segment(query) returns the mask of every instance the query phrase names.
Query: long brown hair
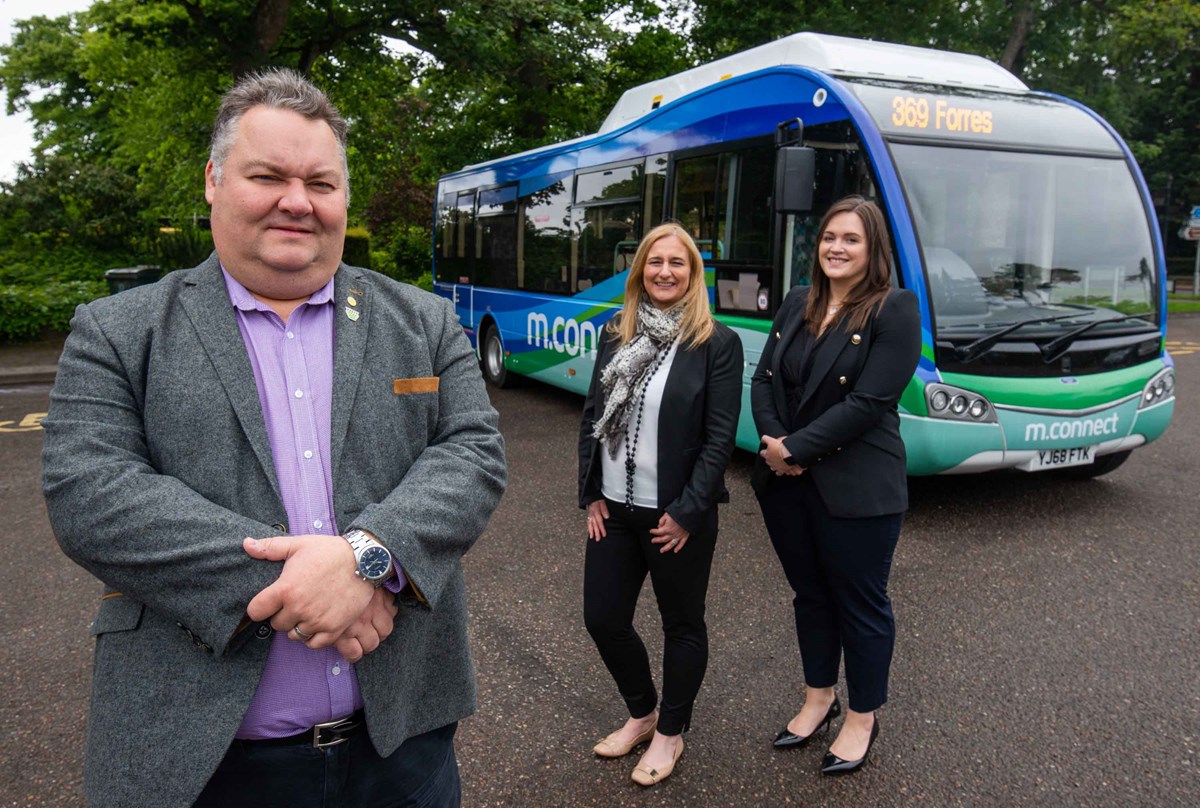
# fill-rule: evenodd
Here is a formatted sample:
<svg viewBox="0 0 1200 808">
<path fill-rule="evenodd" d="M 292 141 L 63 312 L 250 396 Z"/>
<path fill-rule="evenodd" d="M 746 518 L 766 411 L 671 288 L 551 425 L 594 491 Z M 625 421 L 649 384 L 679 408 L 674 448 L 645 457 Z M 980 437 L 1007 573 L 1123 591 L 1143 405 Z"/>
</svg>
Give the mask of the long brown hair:
<svg viewBox="0 0 1200 808">
<path fill-rule="evenodd" d="M 672 307 L 684 308 L 679 333 L 682 343 L 689 347 L 695 347 L 704 343 L 711 337 L 714 329 L 705 281 L 703 261 L 694 241 L 684 228 L 675 223 L 664 223 L 652 229 L 640 242 L 627 278 L 622 311 L 608 323 L 610 332 L 620 335 L 620 344 L 625 345 L 637 335 L 637 309 L 640 301 L 646 297 L 644 282 L 645 267 L 651 247 L 662 238 L 674 236 L 680 240 L 689 256 L 689 284 L 683 298 Z"/>
<path fill-rule="evenodd" d="M 830 301 L 830 283 L 820 263 L 821 243 L 830 222 L 837 215 L 848 212 L 856 214 L 862 223 L 866 239 L 867 253 L 866 273 L 850 291 L 830 323 L 830 327 L 839 325 L 848 330 L 858 330 L 864 327 L 871 316 L 881 308 L 891 288 L 891 253 L 888 233 L 882 212 L 875 203 L 857 195 L 850 195 L 836 202 L 826 213 L 820 223 L 811 274 L 811 287 L 804 316 L 809 329 L 814 333 L 819 333 L 827 315 Z"/>
</svg>

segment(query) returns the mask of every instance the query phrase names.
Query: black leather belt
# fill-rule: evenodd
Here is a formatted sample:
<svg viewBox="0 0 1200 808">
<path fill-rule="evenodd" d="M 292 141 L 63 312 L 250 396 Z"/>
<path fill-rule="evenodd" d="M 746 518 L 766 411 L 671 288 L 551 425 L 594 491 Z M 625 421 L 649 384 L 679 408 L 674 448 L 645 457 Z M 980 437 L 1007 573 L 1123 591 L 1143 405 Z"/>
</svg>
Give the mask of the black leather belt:
<svg viewBox="0 0 1200 808">
<path fill-rule="evenodd" d="M 362 710 L 358 710 L 349 717 L 315 725 L 307 731 L 289 737 L 253 740 L 244 740 L 243 743 L 258 746 L 281 746 L 310 745 L 315 748 L 322 749 L 342 744 L 361 731 L 365 726 L 365 718 Z"/>
</svg>

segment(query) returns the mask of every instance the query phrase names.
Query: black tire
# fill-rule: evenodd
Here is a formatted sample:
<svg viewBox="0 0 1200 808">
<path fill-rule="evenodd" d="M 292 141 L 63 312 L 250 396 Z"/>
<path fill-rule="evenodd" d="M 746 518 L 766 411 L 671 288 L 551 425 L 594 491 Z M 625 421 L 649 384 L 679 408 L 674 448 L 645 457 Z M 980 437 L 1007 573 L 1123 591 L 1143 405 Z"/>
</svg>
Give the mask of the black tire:
<svg viewBox="0 0 1200 808">
<path fill-rule="evenodd" d="M 1106 474 L 1121 466 L 1131 455 L 1131 450 L 1104 455 L 1097 458 L 1092 464 L 1062 469 L 1059 473 L 1065 478 L 1078 480 L 1089 480 Z"/>
<path fill-rule="evenodd" d="M 513 377 L 507 370 L 504 364 L 504 349 L 496 324 L 492 323 L 487 326 L 481 342 L 480 359 L 482 374 L 488 383 L 498 388 L 505 388 L 511 386 Z"/>
</svg>

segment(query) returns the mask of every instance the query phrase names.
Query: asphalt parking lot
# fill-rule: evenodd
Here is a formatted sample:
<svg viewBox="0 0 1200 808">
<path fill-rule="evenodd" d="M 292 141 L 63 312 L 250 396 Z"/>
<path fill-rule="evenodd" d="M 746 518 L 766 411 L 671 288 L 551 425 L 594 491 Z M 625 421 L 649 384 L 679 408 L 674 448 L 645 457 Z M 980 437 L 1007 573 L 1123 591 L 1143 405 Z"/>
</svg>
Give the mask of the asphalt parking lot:
<svg viewBox="0 0 1200 808">
<path fill-rule="evenodd" d="M 583 516 L 575 506 L 575 439 L 581 398 L 535 384 L 493 392 L 509 451 L 511 486 L 485 535 L 466 559 L 481 710 L 460 727 L 458 748 L 467 806 L 1086 805 L 1192 805 L 1200 786 L 1200 406 L 1200 317 L 1179 317 L 1169 327 L 1180 379 L 1174 420 L 1167 434 L 1107 477 L 1081 484 L 1040 473 L 913 479 L 911 506 L 891 577 L 899 629 L 890 703 L 881 711 L 881 734 L 867 767 L 853 777 L 834 780 L 816 774 L 823 744 L 788 754 L 773 751 L 768 741 L 797 708 L 801 683 L 787 588 L 770 547 L 748 484 L 749 456 L 740 454 L 728 472 L 732 501 L 724 510 L 709 600 L 711 662 L 682 761 L 669 781 L 644 791 L 627 779 L 636 757 L 611 762 L 593 758 L 590 746 L 624 719 L 623 707 L 581 623 Z M 38 489 L 39 413 L 45 412 L 47 386 L 0 387 L 0 659 L 9 676 L 3 699 L 0 805 L 82 805 L 80 772 L 91 650 L 87 632 L 100 586 L 61 555 L 50 533 Z M 654 660 L 662 651 L 652 596 L 647 588 L 638 618 Z"/>
</svg>

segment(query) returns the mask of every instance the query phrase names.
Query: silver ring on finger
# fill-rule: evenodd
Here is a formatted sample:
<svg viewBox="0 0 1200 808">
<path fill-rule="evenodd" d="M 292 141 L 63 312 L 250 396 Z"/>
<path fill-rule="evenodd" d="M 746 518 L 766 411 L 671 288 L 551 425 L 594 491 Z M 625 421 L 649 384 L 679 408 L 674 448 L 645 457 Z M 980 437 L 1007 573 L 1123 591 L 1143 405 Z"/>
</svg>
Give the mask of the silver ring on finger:
<svg viewBox="0 0 1200 808">
<path fill-rule="evenodd" d="M 293 631 L 300 640 L 306 642 L 312 639 L 313 635 L 305 632 L 301 630 L 298 625 L 293 628 Z"/>
</svg>

